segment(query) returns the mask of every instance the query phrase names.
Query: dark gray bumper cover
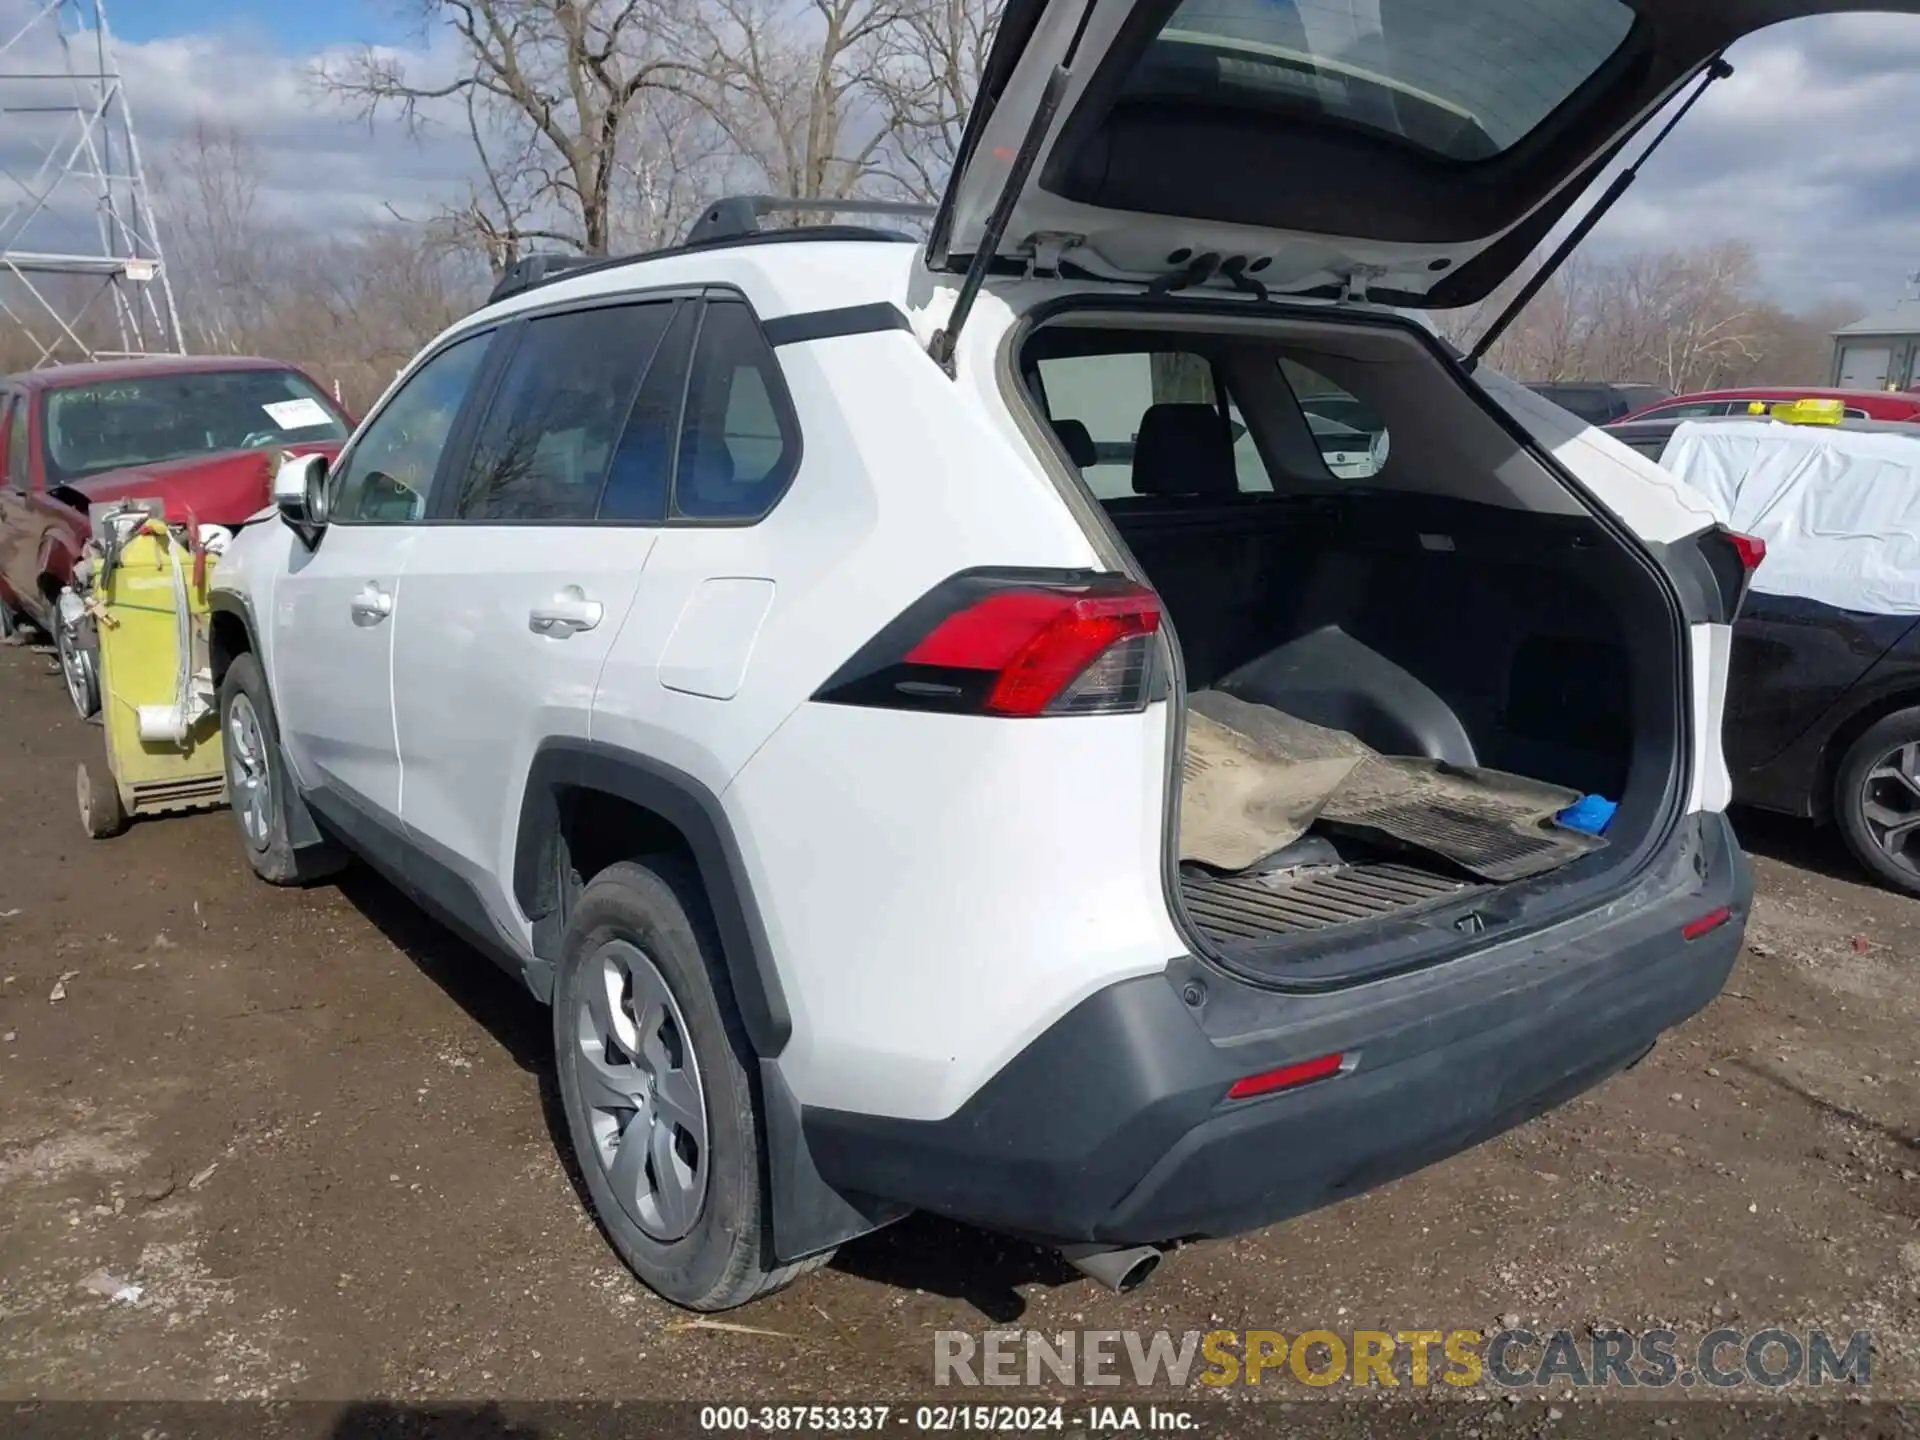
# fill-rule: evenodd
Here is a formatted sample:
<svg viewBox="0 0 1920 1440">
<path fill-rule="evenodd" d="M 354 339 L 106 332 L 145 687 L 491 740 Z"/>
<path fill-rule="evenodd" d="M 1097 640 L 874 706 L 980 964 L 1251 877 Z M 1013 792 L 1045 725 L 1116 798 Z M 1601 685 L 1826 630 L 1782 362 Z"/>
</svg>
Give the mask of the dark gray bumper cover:
<svg viewBox="0 0 1920 1440">
<path fill-rule="evenodd" d="M 1188 1005 L 1174 983 L 1193 963 L 1109 987 L 1075 1007 L 1027 1047 L 950 1118 L 929 1123 L 806 1108 L 803 1131 L 821 1177 L 836 1189 L 1044 1240 L 1149 1243 L 1237 1233 L 1311 1210 L 1441 1159 L 1551 1108 L 1632 1063 L 1665 1031 L 1702 1009 L 1722 988 L 1739 952 L 1751 896 L 1751 874 L 1722 815 L 1688 816 L 1660 857 L 1622 897 L 1566 923 L 1431 968 L 1343 991 L 1299 996 L 1260 990 L 1211 973 L 1202 1007 Z M 1225 1091 L 1236 1078 L 1339 1050 L 1359 1057 L 1346 1074 L 1260 1099 L 1228 1102 Z M 1680 927 L 1723 905 L 1732 920 L 1689 942 Z"/>
</svg>

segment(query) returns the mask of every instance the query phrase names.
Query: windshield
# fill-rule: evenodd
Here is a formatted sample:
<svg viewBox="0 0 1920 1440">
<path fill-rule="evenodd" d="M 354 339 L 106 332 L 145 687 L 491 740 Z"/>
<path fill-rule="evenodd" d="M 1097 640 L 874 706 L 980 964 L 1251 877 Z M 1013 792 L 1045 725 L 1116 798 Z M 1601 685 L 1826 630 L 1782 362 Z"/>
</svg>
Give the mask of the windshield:
<svg viewBox="0 0 1920 1440">
<path fill-rule="evenodd" d="M 112 470 L 231 450 L 345 439 L 348 427 L 328 398 L 303 376 L 291 370 L 251 369 L 139 376 L 49 392 L 46 402 L 46 459 L 50 482 L 63 483 Z"/>
</svg>

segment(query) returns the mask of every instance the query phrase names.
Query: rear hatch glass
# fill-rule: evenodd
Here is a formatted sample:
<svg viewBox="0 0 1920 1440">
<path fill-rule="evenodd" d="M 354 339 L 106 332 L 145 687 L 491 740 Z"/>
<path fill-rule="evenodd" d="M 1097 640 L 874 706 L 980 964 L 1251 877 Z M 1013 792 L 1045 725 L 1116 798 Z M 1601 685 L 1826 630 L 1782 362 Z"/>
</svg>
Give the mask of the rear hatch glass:
<svg viewBox="0 0 1920 1440">
<path fill-rule="evenodd" d="M 1530 135 L 1618 51 L 1632 29 L 1634 12 L 1618 0 L 1483 0 L 1471 7 L 1443 0 L 1369 6 L 1314 0 L 1186 0 L 1163 25 L 1122 87 L 1123 100 L 1231 105 L 1278 118 L 1354 128 L 1454 161 L 1475 161 L 1497 156 Z"/>
</svg>

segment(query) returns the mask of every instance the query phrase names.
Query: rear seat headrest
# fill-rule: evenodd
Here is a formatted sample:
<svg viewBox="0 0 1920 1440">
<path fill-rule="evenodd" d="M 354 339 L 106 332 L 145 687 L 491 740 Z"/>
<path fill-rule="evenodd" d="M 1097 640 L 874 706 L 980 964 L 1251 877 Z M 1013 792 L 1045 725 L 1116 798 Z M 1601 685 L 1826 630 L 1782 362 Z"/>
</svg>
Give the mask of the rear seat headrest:
<svg viewBox="0 0 1920 1440">
<path fill-rule="evenodd" d="M 1231 436 L 1225 417 L 1213 405 L 1198 403 L 1162 403 L 1149 406 L 1143 414 L 1134 447 L 1132 487 L 1137 494 L 1158 496 L 1231 495 L 1239 491 Z"/>
<path fill-rule="evenodd" d="M 1051 420 L 1052 426 L 1066 454 L 1075 466 L 1084 469 L 1097 464 L 1098 455 L 1090 433 L 1084 423 L 1069 417 Z"/>
</svg>

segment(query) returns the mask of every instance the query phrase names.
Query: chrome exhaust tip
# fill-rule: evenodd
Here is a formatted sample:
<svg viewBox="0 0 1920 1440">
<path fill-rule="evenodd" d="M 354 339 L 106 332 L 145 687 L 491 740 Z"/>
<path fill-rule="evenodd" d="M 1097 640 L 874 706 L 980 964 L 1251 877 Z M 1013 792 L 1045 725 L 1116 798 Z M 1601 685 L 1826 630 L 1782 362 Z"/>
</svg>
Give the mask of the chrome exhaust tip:
<svg viewBox="0 0 1920 1440">
<path fill-rule="evenodd" d="M 1162 1259 L 1162 1251 L 1152 1246 L 1114 1247 L 1095 1245 L 1061 1246 L 1060 1255 L 1073 1267 L 1117 1294 L 1129 1293 L 1145 1284 L 1158 1268 Z"/>
</svg>

